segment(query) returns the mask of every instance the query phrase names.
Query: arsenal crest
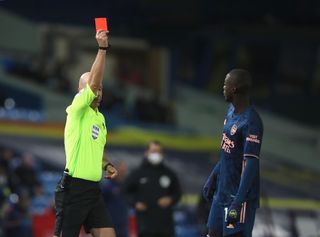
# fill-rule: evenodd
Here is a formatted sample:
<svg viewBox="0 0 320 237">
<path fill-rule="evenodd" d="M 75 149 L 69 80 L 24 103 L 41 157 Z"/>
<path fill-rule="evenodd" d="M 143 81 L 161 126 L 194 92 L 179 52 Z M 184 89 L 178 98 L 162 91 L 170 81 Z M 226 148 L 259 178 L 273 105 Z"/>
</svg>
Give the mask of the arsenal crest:
<svg viewBox="0 0 320 237">
<path fill-rule="evenodd" d="M 237 130 L 237 126 L 235 124 L 231 127 L 230 134 L 233 135 L 235 134 Z"/>
</svg>

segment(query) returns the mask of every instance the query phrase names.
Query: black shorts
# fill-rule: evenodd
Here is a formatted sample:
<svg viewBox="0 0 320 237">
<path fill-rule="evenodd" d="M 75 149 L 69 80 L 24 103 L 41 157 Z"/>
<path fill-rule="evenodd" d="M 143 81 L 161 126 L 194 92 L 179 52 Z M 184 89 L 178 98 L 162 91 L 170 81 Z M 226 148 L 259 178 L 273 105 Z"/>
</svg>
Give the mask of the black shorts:
<svg viewBox="0 0 320 237">
<path fill-rule="evenodd" d="M 113 224 L 109 213 L 108 212 L 99 187 L 99 183 L 76 178 L 70 178 L 70 181 L 63 190 L 57 188 L 55 194 L 56 218 L 55 235 L 67 236 L 69 237 L 78 236 L 82 224 L 88 234 L 92 228 L 113 228 Z"/>
</svg>

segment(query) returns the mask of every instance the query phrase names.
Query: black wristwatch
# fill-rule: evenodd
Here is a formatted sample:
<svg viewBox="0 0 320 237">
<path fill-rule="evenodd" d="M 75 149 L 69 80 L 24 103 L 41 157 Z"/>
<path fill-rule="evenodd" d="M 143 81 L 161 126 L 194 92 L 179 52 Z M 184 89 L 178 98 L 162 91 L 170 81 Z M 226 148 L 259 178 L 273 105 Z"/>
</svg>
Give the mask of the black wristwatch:
<svg viewBox="0 0 320 237">
<path fill-rule="evenodd" d="M 109 43 L 107 47 L 105 47 L 99 46 L 99 49 L 104 50 L 106 50 L 110 48 L 111 46 Z"/>
</svg>

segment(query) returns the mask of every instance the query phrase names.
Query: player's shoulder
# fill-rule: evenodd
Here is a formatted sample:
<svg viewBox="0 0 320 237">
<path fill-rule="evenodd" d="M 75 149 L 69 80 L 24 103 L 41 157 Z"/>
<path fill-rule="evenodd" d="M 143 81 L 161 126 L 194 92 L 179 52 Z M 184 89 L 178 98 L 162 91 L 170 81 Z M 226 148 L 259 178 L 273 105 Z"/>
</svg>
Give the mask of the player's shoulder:
<svg viewBox="0 0 320 237">
<path fill-rule="evenodd" d="M 229 103 L 227 107 L 227 109 L 228 113 L 229 111 L 233 111 L 234 109 L 234 107 L 232 103 Z"/>
<path fill-rule="evenodd" d="M 248 114 L 251 118 L 256 119 L 262 120 L 261 119 L 261 118 L 259 114 L 254 106 L 250 106 L 248 109 Z"/>
<path fill-rule="evenodd" d="M 254 106 L 250 106 L 247 111 L 247 118 L 249 122 L 254 122 L 256 124 L 260 124 L 262 125 L 263 123 L 260 115 L 257 111 Z"/>
<path fill-rule="evenodd" d="M 227 109 L 227 116 L 231 116 L 234 112 L 234 107 L 232 103 L 229 103 Z"/>
</svg>

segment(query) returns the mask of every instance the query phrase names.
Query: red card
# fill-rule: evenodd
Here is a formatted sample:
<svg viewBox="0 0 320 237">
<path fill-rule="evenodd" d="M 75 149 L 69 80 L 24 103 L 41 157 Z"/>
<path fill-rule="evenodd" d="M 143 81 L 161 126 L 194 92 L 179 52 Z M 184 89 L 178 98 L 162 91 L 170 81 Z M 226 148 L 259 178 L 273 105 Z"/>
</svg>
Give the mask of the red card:
<svg viewBox="0 0 320 237">
<path fill-rule="evenodd" d="M 107 18 L 95 18 L 95 23 L 96 31 L 101 30 L 103 30 L 108 31 Z"/>
</svg>

